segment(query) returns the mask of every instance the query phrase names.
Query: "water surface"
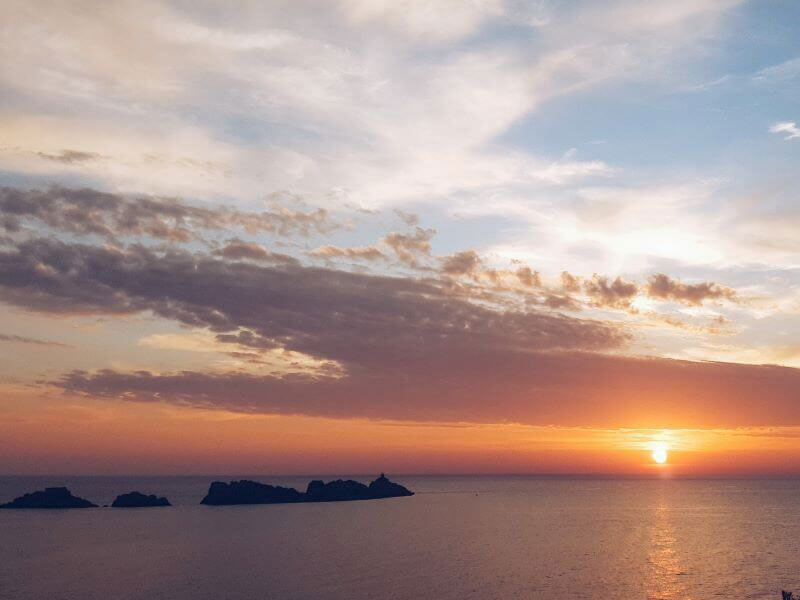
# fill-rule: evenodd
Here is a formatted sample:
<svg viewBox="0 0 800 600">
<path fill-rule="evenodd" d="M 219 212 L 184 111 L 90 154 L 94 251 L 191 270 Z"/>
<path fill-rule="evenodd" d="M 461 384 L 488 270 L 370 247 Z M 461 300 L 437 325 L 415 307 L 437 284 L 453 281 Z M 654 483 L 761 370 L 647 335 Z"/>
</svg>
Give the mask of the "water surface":
<svg viewBox="0 0 800 600">
<path fill-rule="evenodd" d="M 135 490 L 169 496 L 173 508 L 48 511 L 0 511 L 0 598 L 6 600 L 71 599 L 91 600 L 126 599 L 202 600 L 209 599 L 388 599 L 659 598 L 779 598 L 780 589 L 800 589 L 800 481 L 715 481 L 550 479 L 515 477 L 394 477 L 418 493 L 414 497 L 357 502 L 219 507 L 197 505 L 213 477 L 117 478 L 0 478 L 0 501 L 49 485 L 66 485 L 77 495 L 107 505 L 119 493 Z M 309 478 L 249 476 L 261 481 L 304 488 Z"/>
</svg>

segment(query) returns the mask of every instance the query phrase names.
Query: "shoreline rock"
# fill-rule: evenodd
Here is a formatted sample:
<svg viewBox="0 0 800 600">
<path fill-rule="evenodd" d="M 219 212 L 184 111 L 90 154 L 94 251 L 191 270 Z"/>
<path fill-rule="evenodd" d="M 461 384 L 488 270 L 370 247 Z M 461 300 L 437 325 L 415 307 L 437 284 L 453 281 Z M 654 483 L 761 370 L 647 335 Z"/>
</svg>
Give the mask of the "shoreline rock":
<svg viewBox="0 0 800 600">
<path fill-rule="evenodd" d="M 172 506 L 166 497 L 159 497 L 155 495 L 146 495 L 137 491 L 133 491 L 128 493 L 117 496 L 111 505 L 112 508 L 133 508 L 156 507 L 167 507 Z"/>
<path fill-rule="evenodd" d="M 17 498 L 10 502 L 4 504 L 0 504 L 0 509 L 62 509 L 85 508 L 95 508 L 97 505 L 85 499 L 73 496 L 67 487 L 48 487 L 41 491 L 37 491 L 29 493 Z"/>
<path fill-rule="evenodd" d="M 411 496 L 415 494 L 401 485 L 392 482 L 383 474 L 368 485 L 352 480 L 337 479 L 326 483 L 320 480 L 314 480 L 309 483 L 304 494 L 294 489 L 270 485 L 248 480 L 234 481 L 227 483 L 217 481 L 212 483 L 207 494 L 200 503 L 207 505 L 275 504 L 280 503 L 323 502 L 369 500 L 397 497 Z"/>
</svg>

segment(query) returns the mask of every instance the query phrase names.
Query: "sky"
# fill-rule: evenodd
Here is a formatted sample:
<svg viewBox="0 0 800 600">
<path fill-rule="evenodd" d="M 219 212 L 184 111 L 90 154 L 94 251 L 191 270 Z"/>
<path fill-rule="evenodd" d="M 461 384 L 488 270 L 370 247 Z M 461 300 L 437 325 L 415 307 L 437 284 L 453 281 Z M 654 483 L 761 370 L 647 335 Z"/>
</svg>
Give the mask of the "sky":
<svg viewBox="0 0 800 600">
<path fill-rule="evenodd" d="M 219 473 L 582 473 L 658 476 L 800 475 L 800 214 L 796 181 L 800 146 L 800 5 L 790 0 L 675 0 L 657 3 L 629 0 L 417 0 L 45 2 L 7 1 L 0 40 L 0 474 Z M 667 464 L 655 465 L 650 452 L 668 447 Z"/>
</svg>

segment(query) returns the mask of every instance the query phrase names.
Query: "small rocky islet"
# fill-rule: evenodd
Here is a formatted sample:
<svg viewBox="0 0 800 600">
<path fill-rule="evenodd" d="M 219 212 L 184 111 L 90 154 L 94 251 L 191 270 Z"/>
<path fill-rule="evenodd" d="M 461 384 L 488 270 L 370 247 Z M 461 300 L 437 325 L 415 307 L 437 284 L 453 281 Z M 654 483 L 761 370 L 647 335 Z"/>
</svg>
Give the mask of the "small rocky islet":
<svg viewBox="0 0 800 600">
<path fill-rule="evenodd" d="M 159 497 L 155 495 L 146 495 L 136 491 L 118 496 L 111 505 L 112 508 L 133 508 L 156 507 L 167 507 L 172 506 L 166 497 Z"/>
<path fill-rule="evenodd" d="M 202 499 L 201 504 L 213 506 L 255 504 L 265 504 L 370 500 L 415 495 L 412 491 L 388 479 L 382 474 L 368 485 L 352 480 L 339 479 L 326 483 L 320 480 L 310 481 L 305 492 L 299 492 L 293 488 L 269 485 L 249 480 L 232 481 L 228 483 L 217 481 L 212 483 L 206 496 Z M 0 505 L 0 509 L 55 509 L 94 508 L 99 506 L 87 500 L 74 495 L 65 487 L 48 487 L 43 490 L 32 492 Z M 167 498 L 134 491 L 118 496 L 110 506 L 113 508 L 171 507 Z"/>
</svg>

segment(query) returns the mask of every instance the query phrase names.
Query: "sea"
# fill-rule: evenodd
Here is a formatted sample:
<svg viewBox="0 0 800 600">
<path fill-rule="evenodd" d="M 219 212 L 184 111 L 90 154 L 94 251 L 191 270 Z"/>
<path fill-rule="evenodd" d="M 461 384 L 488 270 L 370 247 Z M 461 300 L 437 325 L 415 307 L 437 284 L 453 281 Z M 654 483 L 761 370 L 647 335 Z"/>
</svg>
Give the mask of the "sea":
<svg viewBox="0 0 800 600">
<path fill-rule="evenodd" d="M 211 481 L 246 478 L 304 489 L 311 476 L 71 477 L 0 477 L 0 503 L 44 486 L 65 485 L 76 495 L 100 504 L 110 504 L 116 495 L 133 490 L 167 496 L 174 507 L 138 509 L 0 510 L 0 600 L 107 600 L 414 599 L 659 599 L 760 598 L 780 599 L 781 589 L 800 591 L 800 480 L 704 480 L 502 476 L 388 476 L 416 492 L 414 497 L 348 502 L 210 507 L 199 504 Z M 375 476 L 343 476 L 367 482 Z"/>
</svg>

